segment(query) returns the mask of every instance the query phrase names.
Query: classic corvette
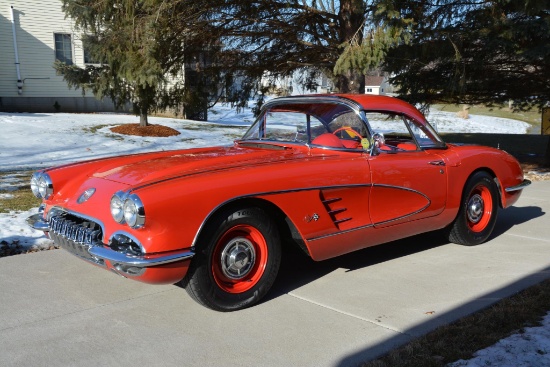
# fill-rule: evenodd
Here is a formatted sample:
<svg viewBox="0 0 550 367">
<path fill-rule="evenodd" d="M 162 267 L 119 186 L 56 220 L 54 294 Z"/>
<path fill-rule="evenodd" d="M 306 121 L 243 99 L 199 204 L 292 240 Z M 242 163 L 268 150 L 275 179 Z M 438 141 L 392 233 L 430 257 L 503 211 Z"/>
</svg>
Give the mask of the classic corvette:
<svg viewBox="0 0 550 367">
<path fill-rule="evenodd" d="M 469 246 L 482 243 L 491 235 L 499 209 L 513 205 L 529 182 L 525 180 L 518 162 L 506 152 L 493 148 L 445 143 L 416 108 L 396 98 L 364 95 L 312 95 L 272 99 L 264 105 L 259 116 L 242 138 L 232 145 L 148 153 L 92 160 L 39 171 L 31 179 L 32 192 L 43 201 L 38 213 L 28 218 L 29 226 L 43 231 L 57 244 L 80 258 L 125 277 L 148 283 L 163 284 L 180 283 L 194 300 L 214 310 L 232 311 L 253 305 L 265 296 L 277 276 L 282 254 L 281 241 L 293 242 L 316 262 L 356 250 L 429 231 L 440 230 L 452 242 Z"/>
</svg>

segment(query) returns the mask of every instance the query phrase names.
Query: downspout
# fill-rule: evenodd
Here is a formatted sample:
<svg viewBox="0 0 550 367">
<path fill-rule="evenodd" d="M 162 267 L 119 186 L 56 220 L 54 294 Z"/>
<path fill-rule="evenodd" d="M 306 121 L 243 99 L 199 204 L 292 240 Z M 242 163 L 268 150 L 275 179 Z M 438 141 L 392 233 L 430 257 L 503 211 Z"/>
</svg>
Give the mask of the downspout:
<svg viewBox="0 0 550 367">
<path fill-rule="evenodd" d="M 12 5 L 11 7 L 11 21 L 13 37 L 13 41 L 15 58 L 15 63 L 17 75 L 17 83 L 18 93 L 20 96 L 23 92 L 23 81 L 21 80 L 20 67 L 18 52 L 16 34 L 15 22 L 14 13 L 14 9 Z"/>
</svg>

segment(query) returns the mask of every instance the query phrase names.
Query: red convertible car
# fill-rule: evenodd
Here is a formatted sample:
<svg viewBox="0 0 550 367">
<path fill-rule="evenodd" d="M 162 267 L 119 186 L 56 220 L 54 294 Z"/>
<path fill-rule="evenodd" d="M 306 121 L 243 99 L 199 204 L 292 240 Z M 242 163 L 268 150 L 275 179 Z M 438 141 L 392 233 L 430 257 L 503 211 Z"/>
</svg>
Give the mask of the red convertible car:
<svg viewBox="0 0 550 367">
<path fill-rule="evenodd" d="M 277 276 L 282 254 L 281 241 L 292 241 L 314 260 L 323 260 L 363 248 L 429 231 L 442 230 L 451 242 L 470 246 L 484 242 L 494 229 L 498 209 L 512 206 L 529 183 L 515 159 L 503 151 L 486 147 L 446 144 L 416 108 L 398 99 L 381 96 L 355 95 L 313 95 L 273 99 L 265 104 L 257 120 L 235 145 L 157 152 L 100 159 L 38 171 L 31 178 L 31 189 L 43 202 L 38 213 L 28 219 L 29 226 L 43 231 L 58 245 L 81 258 L 125 277 L 148 283 L 164 284 L 180 282 L 192 298 L 204 306 L 221 311 L 237 310 L 254 304 L 265 296 Z"/>
</svg>

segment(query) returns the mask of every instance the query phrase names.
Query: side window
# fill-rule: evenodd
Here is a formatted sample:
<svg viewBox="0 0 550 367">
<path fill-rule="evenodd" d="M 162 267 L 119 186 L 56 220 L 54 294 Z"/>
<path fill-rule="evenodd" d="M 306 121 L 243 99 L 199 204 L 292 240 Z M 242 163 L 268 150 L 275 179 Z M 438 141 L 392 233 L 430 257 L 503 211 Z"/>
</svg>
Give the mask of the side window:
<svg viewBox="0 0 550 367">
<path fill-rule="evenodd" d="M 424 125 L 417 123 L 410 119 L 404 116 L 404 119 L 415 138 L 416 142 L 423 148 L 431 148 L 445 146 L 444 142 L 440 139 L 434 129 L 428 124 Z"/>
<path fill-rule="evenodd" d="M 307 117 L 304 113 L 288 112 L 280 112 L 267 112 L 264 116 L 264 125 L 260 127 L 261 133 L 260 139 L 274 140 L 278 141 L 301 142 L 306 143 L 308 142 L 307 129 Z"/>
<path fill-rule="evenodd" d="M 72 47 L 71 34 L 54 33 L 55 45 L 55 58 L 60 61 L 68 65 L 73 65 Z"/>
<path fill-rule="evenodd" d="M 379 136 L 378 142 L 379 148 L 383 151 L 390 151 L 394 152 L 405 151 L 413 151 L 418 150 L 418 146 L 414 137 L 409 129 L 407 121 L 402 116 L 394 114 L 374 112 L 367 112 L 366 114 L 369 124 L 375 135 Z"/>
</svg>

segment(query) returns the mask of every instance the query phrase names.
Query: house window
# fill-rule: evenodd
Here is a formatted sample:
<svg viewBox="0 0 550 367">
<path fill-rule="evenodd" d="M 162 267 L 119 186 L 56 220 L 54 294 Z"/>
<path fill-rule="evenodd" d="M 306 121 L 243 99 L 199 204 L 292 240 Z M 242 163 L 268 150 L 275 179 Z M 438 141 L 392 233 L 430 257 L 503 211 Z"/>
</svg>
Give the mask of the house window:
<svg viewBox="0 0 550 367">
<path fill-rule="evenodd" d="M 373 92 L 372 88 L 367 88 L 367 92 Z"/>
<path fill-rule="evenodd" d="M 61 34 L 57 33 L 54 34 L 55 40 L 55 58 L 60 61 L 66 64 L 71 65 L 73 64 L 71 34 Z"/>
<path fill-rule="evenodd" d="M 83 54 L 84 58 L 84 63 L 87 64 L 100 64 L 102 63 L 98 60 L 92 57 L 90 53 L 90 48 L 89 43 L 86 38 L 83 38 L 82 41 Z"/>
</svg>

